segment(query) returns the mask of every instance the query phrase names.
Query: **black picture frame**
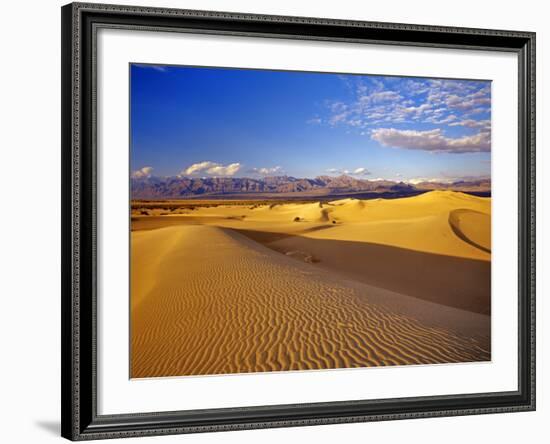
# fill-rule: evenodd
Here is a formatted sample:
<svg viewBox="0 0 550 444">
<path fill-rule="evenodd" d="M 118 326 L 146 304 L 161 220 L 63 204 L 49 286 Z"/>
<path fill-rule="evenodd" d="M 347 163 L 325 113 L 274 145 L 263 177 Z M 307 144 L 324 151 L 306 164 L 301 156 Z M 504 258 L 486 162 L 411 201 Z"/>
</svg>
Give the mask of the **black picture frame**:
<svg viewBox="0 0 550 444">
<path fill-rule="evenodd" d="M 62 436 L 71 440 L 81 440 L 276 427 L 525 411 L 535 410 L 535 33 L 525 32 L 295 17 L 273 16 L 95 4 L 73 3 L 62 7 L 62 80 L 62 330 Z M 95 133 L 96 111 L 95 69 L 96 31 L 101 27 L 187 32 L 364 43 L 368 43 L 512 52 L 517 55 L 519 70 L 519 131 L 518 148 L 519 170 L 519 230 L 518 234 L 519 256 L 518 391 L 457 395 L 232 408 L 108 415 L 97 415 L 96 344 L 96 138 Z"/>
</svg>

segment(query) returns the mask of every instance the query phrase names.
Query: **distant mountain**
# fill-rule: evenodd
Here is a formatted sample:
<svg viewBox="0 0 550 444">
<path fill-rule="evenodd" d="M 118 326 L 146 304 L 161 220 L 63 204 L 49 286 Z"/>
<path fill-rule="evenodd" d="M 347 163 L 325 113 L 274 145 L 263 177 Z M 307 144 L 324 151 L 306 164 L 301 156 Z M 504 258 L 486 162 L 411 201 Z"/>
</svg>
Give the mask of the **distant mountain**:
<svg viewBox="0 0 550 444">
<path fill-rule="evenodd" d="M 263 196 L 276 197 L 290 196 L 292 197 L 327 196 L 359 193 L 393 195 L 418 194 L 426 190 L 441 189 L 448 189 L 458 191 L 490 192 L 490 180 L 481 180 L 469 182 L 463 181 L 452 184 L 424 182 L 415 185 L 385 180 L 370 180 L 358 179 L 345 175 L 335 177 L 331 176 L 319 176 L 313 179 L 284 176 L 276 176 L 261 178 L 236 178 L 232 177 L 216 178 L 155 177 L 131 179 L 131 191 L 132 199 L 174 199 L 200 197 L 208 198 L 225 197 L 259 197 Z"/>
<path fill-rule="evenodd" d="M 425 190 L 433 190 L 437 189 L 442 190 L 450 190 L 468 192 L 485 192 L 491 190 L 491 183 L 490 179 L 482 179 L 478 180 L 467 181 L 463 180 L 450 183 L 444 183 L 424 182 L 418 183 L 414 186 L 418 189 Z"/>
</svg>

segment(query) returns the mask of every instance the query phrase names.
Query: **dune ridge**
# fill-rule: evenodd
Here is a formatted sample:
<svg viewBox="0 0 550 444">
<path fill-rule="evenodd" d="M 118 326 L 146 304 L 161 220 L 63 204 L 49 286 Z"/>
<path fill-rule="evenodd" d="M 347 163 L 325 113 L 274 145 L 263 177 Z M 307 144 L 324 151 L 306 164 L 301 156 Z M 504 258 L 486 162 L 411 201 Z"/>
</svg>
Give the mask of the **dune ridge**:
<svg viewBox="0 0 550 444">
<path fill-rule="evenodd" d="M 225 218 L 244 214 L 242 207 L 225 213 L 219 208 L 208 209 L 217 226 L 182 224 L 132 233 L 131 302 L 131 378 L 143 377 L 362 367 L 390 365 L 485 361 L 490 359 L 490 320 L 488 316 L 422 300 L 355 281 L 342 279 L 339 275 L 272 250 L 229 228 L 242 221 Z M 303 213 L 305 218 L 322 212 L 326 204 L 314 204 Z M 296 208 L 275 207 L 270 210 L 294 215 Z M 304 229 L 317 227 L 290 222 L 288 226 Z M 330 231 L 331 229 L 311 230 L 311 236 Z M 260 208 L 259 212 L 267 212 L 270 208 Z"/>
<path fill-rule="evenodd" d="M 472 210 L 464 209 L 457 209 L 449 212 L 449 223 L 453 231 L 460 239 L 477 248 L 488 253 L 491 253 L 490 215 L 484 213 Z"/>
</svg>

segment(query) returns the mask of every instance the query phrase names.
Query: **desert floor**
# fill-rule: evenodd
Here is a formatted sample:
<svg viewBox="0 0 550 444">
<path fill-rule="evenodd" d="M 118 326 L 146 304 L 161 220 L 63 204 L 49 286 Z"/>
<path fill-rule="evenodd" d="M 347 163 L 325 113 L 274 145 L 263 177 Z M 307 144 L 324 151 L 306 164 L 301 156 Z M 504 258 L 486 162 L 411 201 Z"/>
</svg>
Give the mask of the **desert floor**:
<svg viewBox="0 0 550 444">
<path fill-rule="evenodd" d="M 393 365 L 490 361 L 491 200 L 450 191 L 434 191 L 413 197 L 389 200 L 364 200 L 346 199 L 327 202 L 289 203 L 202 201 L 132 202 L 131 265 L 131 374 L 132 378 L 315 369 L 346 368 Z"/>
</svg>

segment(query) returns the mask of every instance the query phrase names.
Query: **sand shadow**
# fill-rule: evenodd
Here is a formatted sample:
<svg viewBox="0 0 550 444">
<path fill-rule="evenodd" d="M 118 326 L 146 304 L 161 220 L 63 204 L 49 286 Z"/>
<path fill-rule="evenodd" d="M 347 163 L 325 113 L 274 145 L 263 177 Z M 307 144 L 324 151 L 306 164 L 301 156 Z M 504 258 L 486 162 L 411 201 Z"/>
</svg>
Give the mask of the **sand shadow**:
<svg viewBox="0 0 550 444">
<path fill-rule="evenodd" d="M 306 252 L 320 261 L 311 265 L 336 272 L 347 278 L 421 299 L 481 314 L 491 314 L 491 262 L 422 252 L 396 247 L 364 242 L 318 239 L 307 238 L 298 235 L 271 233 L 241 229 L 234 230 L 271 249 L 284 254 L 290 251 L 299 251 Z"/>
</svg>

